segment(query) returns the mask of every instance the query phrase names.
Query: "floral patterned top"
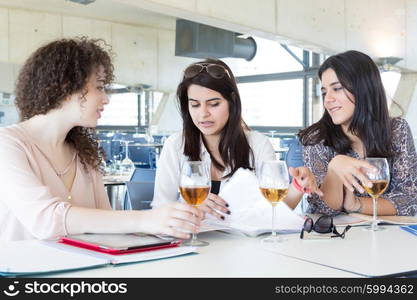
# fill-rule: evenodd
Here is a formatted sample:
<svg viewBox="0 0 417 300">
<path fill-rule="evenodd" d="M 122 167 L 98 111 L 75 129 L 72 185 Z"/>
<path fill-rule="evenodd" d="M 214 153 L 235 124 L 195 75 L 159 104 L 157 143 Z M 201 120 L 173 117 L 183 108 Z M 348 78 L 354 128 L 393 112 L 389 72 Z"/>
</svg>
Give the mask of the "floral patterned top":
<svg viewBox="0 0 417 300">
<path fill-rule="evenodd" d="M 392 148 L 394 156 L 388 159 L 390 170 L 390 183 L 388 188 L 381 197 L 392 202 L 397 211 L 397 215 L 414 216 L 417 212 L 417 155 L 415 149 L 413 138 L 410 128 L 406 120 L 399 118 L 394 118 L 392 125 L 393 134 L 392 139 Z M 323 145 L 323 141 L 315 145 L 304 146 L 303 154 L 306 167 L 310 168 L 316 177 L 317 183 L 320 186 L 323 181 L 326 174 L 329 162 L 338 154 L 329 147 Z M 312 213 L 319 213 L 329 215 L 335 215 L 341 212 L 331 209 L 317 194 L 313 194 L 307 198 L 309 203 L 309 211 Z M 356 152 L 352 151 L 346 155 L 359 159 L 360 157 Z M 366 192 L 361 194 L 355 190 L 355 195 L 361 197 L 370 197 Z"/>
</svg>

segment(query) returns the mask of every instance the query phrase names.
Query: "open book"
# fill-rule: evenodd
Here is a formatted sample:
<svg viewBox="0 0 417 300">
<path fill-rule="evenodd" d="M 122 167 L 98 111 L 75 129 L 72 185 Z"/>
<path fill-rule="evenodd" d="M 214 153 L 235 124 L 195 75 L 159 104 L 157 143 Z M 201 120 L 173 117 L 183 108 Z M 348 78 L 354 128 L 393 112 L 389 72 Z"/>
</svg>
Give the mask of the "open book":
<svg viewBox="0 0 417 300">
<path fill-rule="evenodd" d="M 195 247 L 175 247 L 158 250 L 119 255 L 112 255 L 75 247 L 52 241 L 24 240 L 22 241 L 6 241 L 0 242 L 0 276 L 14 276 L 73 270 L 127 263 L 153 260 L 183 255 L 195 252 Z"/>
<path fill-rule="evenodd" d="M 337 226 L 342 226 L 349 225 L 353 226 L 360 225 L 369 225 L 372 221 L 372 215 L 367 215 L 355 213 L 350 214 L 341 214 L 335 217 L 334 218 L 334 224 Z M 378 224 L 385 225 L 389 224 L 390 225 L 410 225 L 417 224 L 417 217 L 407 216 L 377 216 Z"/>
<path fill-rule="evenodd" d="M 255 175 L 250 170 L 238 169 L 219 194 L 229 205 L 230 215 L 225 215 L 225 221 L 218 220 L 208 214 L 201 231 L 216 230 L 223 230 L 242 233 L 249 236 L 257 236 L 261 234 L 271 232 L 272 226 L 272 206 L 263 196 L 260 191 L 258 181 Z M 304 222 L 304 218 L 298 215 L 284 203 L 281 202 L 276 205 L 276 212 L 275 225 L 279 233 L 291 233 L 300 232 Z"/>
</svg>

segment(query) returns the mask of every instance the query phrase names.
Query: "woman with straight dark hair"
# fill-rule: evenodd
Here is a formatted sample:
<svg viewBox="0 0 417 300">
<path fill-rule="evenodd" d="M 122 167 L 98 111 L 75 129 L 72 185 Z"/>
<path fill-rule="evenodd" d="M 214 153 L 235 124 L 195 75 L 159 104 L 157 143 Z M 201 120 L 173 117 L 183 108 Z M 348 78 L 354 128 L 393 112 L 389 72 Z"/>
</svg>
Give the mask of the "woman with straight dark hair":
<svg viewBox="0 0 417 300">
<path fill-rule="evenodd" d="M 217 195 L 226 182 L 240 168 L 258 171 L 263 160 L 273 160 L 275 157 L 273 148 L 267 137 L 255 131 L 251 131 L 241 118 L 241 101 L 235 79 L 229 67 L 222 60 L 211 59 L 206 60 L 192 64 L 185 69 L 183 78 L 177 89 L 177 93 L 183 121 L 183 131 L 172 136 L 166 141 L 160 157 L 156 176 L 155 193 L 152 205 L 156 206 L 168 201 L 177 201 L 181 166 L 184 161 L 204 161 L 211 165 L 211 172 L 212 188 L 207 200 L 200 206 L 204 211 L 224 220 L 224 216 L 220 212 L 230 214 L 227 203 Z M 303 188 L 317 191 L 313 174 L 307 168 L 301 167 L 296 169 L 290 168 L 290 174 L 296 177 Z M 292 186 L 285 201 L 289 206 L 294 208 L 304 194 Z"/>
<path fill-rule="evenodd" d="M 329 57 L 321 66 L 318 73 L 322 83 L 322 93 L 325 110 L 323 117 L 316 123 L 300 132 L 299 137 L 304 146 L 304 159 L 306 164 L 313 172 L 324 195 L 322 198 L 312 194 L 308 198 L 312 212 L 331 214 L 336 214 L 343 210 L 349 212 L 359 212 L 365 214 L 373 214 L 372 198 L 367 195 L 360 183 L 369 186 L 373 186 L 363 170 L 374 168 L 364 160 L 365 157 L 382 157 L 388 160 L 390 171 L 390 184 L 386 191 L 378 200 L 377 215 L 415 215 L 417 211 L 417 157 L 411 132 L 407 122 L 401 118 L 389 118 L 387 100 L 378 68 L 369 56 L 357 51 L 348 51 L 343 53 Z"/>
</svg>

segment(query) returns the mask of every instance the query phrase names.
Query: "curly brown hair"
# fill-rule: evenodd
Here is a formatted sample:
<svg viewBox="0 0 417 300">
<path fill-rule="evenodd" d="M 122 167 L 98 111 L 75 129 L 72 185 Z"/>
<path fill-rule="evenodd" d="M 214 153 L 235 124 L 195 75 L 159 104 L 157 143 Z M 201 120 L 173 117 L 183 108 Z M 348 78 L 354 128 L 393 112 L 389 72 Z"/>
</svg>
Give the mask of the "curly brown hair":
<svg viewBox="0 0 417 300">
<path fill-rule="evenodd" d="M 114 79 L 111 47 L 104 40 L 83 37 L 71 39 L 62 39 L 51 42 L 36 50 L 26 61 L 20 71 L 16 85 L 16 97 L 15 102 L 19 112 L 21 121 L 29 119 L 36 115 L 45 114 L 51 110 L 61 107 L 63 101 L 69 96 L 78 92 L 86 93 L 86 86 L 89 79 L 99 66 L 103 66 L 106 75 L 105 84 L 110 84 Z M 66 137 L 66 142 L 74 147 L 78 154 L 83 165 L 98 170 L 102 157 L 102 152 L 99 148 L 96 136 L 95 129 L 78 126 L 71 129 Z"/>
</svg>

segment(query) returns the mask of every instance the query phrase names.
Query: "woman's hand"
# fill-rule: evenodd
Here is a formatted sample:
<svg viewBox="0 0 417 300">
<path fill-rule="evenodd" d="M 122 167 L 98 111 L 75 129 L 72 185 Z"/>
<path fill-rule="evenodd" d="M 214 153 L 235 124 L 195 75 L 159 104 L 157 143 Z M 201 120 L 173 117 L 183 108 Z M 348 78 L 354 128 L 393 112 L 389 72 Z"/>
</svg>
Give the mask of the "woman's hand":
<svg viewBox="0 0 417 300">
<path fill-rule="evenodd" d="M 369 187 L 372 187 L 372 183 L 363 172 L 361 169 L 362 168 L 373 170 L 376 169 L 370 164 L 364 160 L 360 160 L 344 155 L 336 155 L 330 162 L 328 166 L 328 170 L 333 172 L 341 181 L 343 184 L 349 191 L 354 192 L 355 187 L 360 193 L 364 193 L 363 187 L 359 184 L 358 180 L 363 184 Z"/>
<path fill-rule="evenodd" d="M 146 233 L 157 234 L 164 234 L 183 239 L 187 239 L 190 238 L 190 234 L 186 232 L 197 232 L 204 216 L 202 212 L 193 206 L 181 203 L 170 203 L 144 212 L 145 216 L 143 223 Z"/>
<path fill-rule="evenodd" d="M 212 215 L 221 220 L 225 220 L 223 215 L 218 212 L 221 212 L 226 214 L 230 214 L 228 207 L 229 206 L 225 200 L 217 195 L 212 193 L 210 193 L 207 198 L 199 207 L 199 209 L 205 213 L 207 213 Z"/>
<path fill-rule="evenodd" d="M 321 191 L 317 185 L 316 180 L 314 175 L 309 168 L 305 167 L 298 167 L 296 168 L 290 167 L 289 170 L 290 175 L 297 180 L 298 184 L 303 188 L 304 192 L 310 194 L 310 193 L 314 193 L 320 196 L 323 196 L 323 192 Z"/>
</svg>

